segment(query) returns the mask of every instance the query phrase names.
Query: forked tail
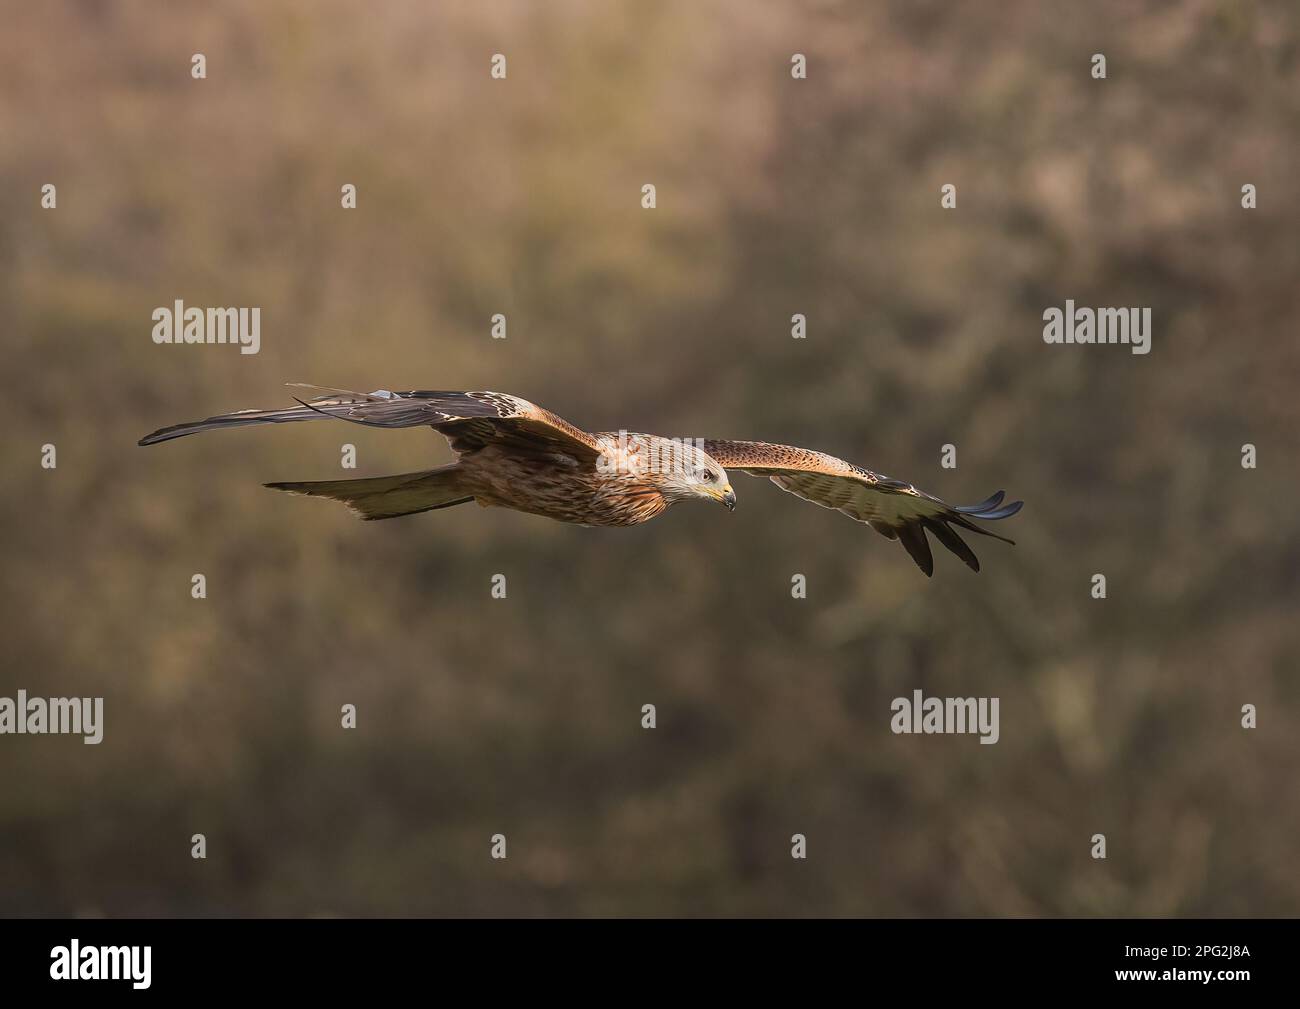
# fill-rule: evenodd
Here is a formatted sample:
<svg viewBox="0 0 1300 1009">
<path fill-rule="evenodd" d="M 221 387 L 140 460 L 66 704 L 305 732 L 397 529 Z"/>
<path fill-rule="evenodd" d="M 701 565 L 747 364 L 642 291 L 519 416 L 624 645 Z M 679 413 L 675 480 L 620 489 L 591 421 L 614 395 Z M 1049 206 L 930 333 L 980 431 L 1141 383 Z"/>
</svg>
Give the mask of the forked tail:
<svg viewBox="0 0 1300 1009">
<path fill-rule="evenodd" d="M 427 471 L 372 478 L 330 481 L 266 483 L 265 487 L 302 495 L 324 497 L 342 502 L 365 520 L 377 520 L 418 513 L 470 502 L 475 499 L 461 487 L 459 466 L 454 464 Z"/>
</svg>

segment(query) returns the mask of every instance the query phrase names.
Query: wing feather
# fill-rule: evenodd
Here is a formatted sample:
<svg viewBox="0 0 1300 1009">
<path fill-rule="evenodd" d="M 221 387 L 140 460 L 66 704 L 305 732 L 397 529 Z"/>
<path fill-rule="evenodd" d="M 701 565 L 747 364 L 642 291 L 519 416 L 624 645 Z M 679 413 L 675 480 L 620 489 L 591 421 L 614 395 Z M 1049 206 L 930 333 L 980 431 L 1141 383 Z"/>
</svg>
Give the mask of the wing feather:
<svg viewBox="0 0 1300 1009">
<path fill-rule="evenodd" d="M 980 570 L 978 558 L 954 527 L 1012 543 L 1012 541 L 977 525 L 972 519 L 991 521 L 1010 517 L 1022 509 L 1023 501 L 1002 505 L 1005 494 L 1001 490 L 976 505 L 954 507 L 904 481 L 895 480 L 823 453 L 799 447 L 748 441 L 706 440 L 703 449 L 725 469 L 737 469 L 755 476 L 767 477 L 783 490 L 824 507 L 835 509 L 867 524 L 884 537 L 898 540 L 925 575 L 933 575 L 933 557 L 927 537 L 928 532 L 974 571 Z"/>
<path fill-rule="evenodd" d="M 294 383 L 294 387 L 310 389 L 323 394 L 309 400 L 297 399 L 298 407 L 269 410 L 245 410 L 163 428 L 140 439 L 139 445 L 148 445 L 210 430 L 270 423 L 286 423 L 332 418 L 378 428 L 401 428 L 427 425 L 446 435 L 458 453 L 473 452 L 495 442 L 509 442 L 516 448 L 563 452 L 579 458 L 593 459 L 601 453 L 596 438 L 556 415 L 520 397 L 488 391 L 424 391 L 359 393 Z"/>
</svg>

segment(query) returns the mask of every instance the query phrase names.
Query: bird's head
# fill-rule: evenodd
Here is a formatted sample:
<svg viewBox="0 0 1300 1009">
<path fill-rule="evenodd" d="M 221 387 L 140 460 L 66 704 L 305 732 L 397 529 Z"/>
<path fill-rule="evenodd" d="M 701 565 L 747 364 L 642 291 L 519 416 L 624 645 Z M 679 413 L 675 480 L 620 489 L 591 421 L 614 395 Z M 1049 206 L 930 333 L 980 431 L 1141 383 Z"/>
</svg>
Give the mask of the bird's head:
<svg viewBox="0 0 1300 1009">
<path fill-rule="evenodd" d="M 736 497 L 724 468 L 703 450 L 687 442 L 667 439 L 657 439 L 657 465 L 652 466 L 656 485 L 665 498 L 672 502 L 691 499 L 712 501 L 725 505 L 730 511 L 735 509 Z"/>
</svg>

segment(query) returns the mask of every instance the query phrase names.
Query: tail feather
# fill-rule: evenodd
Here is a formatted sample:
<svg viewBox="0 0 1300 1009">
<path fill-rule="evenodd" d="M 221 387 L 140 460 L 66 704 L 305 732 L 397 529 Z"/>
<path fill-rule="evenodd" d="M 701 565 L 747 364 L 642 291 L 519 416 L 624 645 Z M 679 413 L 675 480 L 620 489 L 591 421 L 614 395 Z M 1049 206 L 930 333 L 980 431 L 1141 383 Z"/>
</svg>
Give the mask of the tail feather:
<svg viewBox="0 0 1300 1009">
<path fill-rule="evenodd" d="M 379 520 L 428 511 L 470 502 L 475 499 L 460 486 L 459 466 L 451 465 L 427 471 L 381 477 L 331 481 L 287 482 L 266 483 L 265 487 L 301 495 L 323 497 L 340 501 L 365 520 Z"/>
</svg>

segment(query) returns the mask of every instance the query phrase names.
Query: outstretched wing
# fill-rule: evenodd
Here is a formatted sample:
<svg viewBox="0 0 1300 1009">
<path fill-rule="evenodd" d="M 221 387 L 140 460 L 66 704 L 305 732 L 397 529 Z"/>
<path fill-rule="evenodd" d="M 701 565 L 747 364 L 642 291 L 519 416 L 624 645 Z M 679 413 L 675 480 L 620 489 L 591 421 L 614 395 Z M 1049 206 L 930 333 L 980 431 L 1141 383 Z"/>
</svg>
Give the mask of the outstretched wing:
<svg viewBox="0 0 1300 1009">
<path fill-rule="evenodd" d="M 1004 492 L 1000 491 L 975 506 L 953 506 L 902 481 L 893 480 L 821 452 L 796 447 L 759 442 L 706 440 L 703 449 L 724 468 L 740 470 L 755 476 L 765 476 L 782 489 L 827 508 L 836 509 L 868 525 L 889 539 L 898 539 L 927 577 L 934 571 L 927 531 L 977 572 L 980 562 L 953 527 L 1011 542 L 975 524 L 972 519 L 995 520 L 1010 517 L 1021 509 L 1023 501 L 1002 505 Z"/>
<path fill-rule="evenodd" d="M 374 427 L 399 428 L 428 425 L 444 434 L 458 453 L 473 452 L 489 444 L 509 443 L 513 449 L 563 453 L 576 458 L 595 458 L 601 453 L 595 438 L 554 414 L 519 397 L 488 391 L 424 391 L 360 393 L 299 385 L 326 394 L 307 401 L 299 399 L 297 407 L 274 410 L 245 410 L 160 429 L 142 438 L 138 444 L 148 445 L 204 431 L 258 424 L 283 423 L 335 418 Z"/>
</svg>

